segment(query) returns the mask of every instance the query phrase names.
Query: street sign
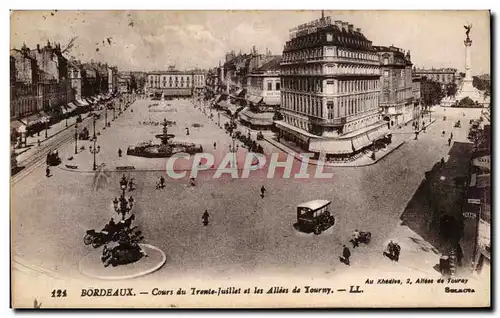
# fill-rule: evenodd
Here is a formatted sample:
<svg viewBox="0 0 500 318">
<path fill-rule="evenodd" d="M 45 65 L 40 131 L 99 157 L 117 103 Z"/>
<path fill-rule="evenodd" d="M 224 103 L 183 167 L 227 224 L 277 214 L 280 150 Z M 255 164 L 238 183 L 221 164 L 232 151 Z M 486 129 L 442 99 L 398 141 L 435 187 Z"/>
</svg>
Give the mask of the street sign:
<svg viewBox="0 0 500 318">
<path fill-rule="evenodd" d="M 466 201 L 470 204 L 474 204 L 479 205 L 481 204 L 481 200 L 479 199 L 469 199 Z"/>
<path fill-rule="evenodd" d="M 464 218 L 471 219 L 475 219 L 477 217 L 477 213 L 469 212 L 464 212 L 463 215 Z"/>
</svg>

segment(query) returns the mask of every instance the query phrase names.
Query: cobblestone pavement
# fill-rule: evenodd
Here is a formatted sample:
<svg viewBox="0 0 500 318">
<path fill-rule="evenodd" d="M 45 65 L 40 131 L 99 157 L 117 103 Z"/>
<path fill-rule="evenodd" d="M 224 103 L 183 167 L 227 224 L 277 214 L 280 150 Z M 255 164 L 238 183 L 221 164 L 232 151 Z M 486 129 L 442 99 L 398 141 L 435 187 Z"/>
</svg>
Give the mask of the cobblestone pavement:
<svg viewBox="0 0 500 318">
<path fill-rule="evenodd" d="M 454 131 L 454 139 L 465 139 L 468 126 L 453 130 L 451 120 L 437 122 L 416 141 L 410 141 L 378 164 L 361 168 L 324 167 L 324 171 L 334 173 L 330 179 L 283 179 L 278 177 L 267 179 L 264 171 L 252 172 L 250 179 L 212 178 L 214 172 L 204 172 L 199 175 L 197 187 L 189 187 L 185 181 L 168 179 L 166 189 L 155 190 L 155 182 L 162 172 L 154 171 L 135 171 L 125 173 L 136 180 L 137 189 L 127 194 L 133 195 L 136 203 L 133 213 L 137 216 L 136 222 L 147 238 L 146 242 L 162 249 L 168 256 L 167 266 L 151 275 L 151 279 L 168 279 L 180 275 L 220 277 L 282 275 L 286 276 L 295 275 L 307 277 L 337 275 L 347 272 L 387 270 L 389 265 L 393 272 L 433 275 L 439 274 L 432 268 L 440 258 L 425 241 L 401 223 L 400 216 L 424 177 L 425 173 L 449 151 L 445 137 L 439 137 L 442 130 Z M 76 264 L 92 249 L 82 244 L 86 229 L 100 229 L 113 215 L 112 199 L 119 195 L 118 183 L 122 172 L 110 172 L 108 182 L 104 182 L 101 190 L 93 191 L 94 174 L 54 169 L 52 177 L 46 178 L 41 166 L 12 187 L 12 247 L 14 254 L 34 265 L 59 273 L 75 273 Z M 116 151 L 145 138 L 151 139 L 161 127 L 144 127 L 138 123 L 140 117 L 147 121 L 151 115 L 147 107 L 153 101 L 139 100 L 131 107 L 134 111 L 123 115 L 98 138 L 102 153 L 98 154 L 98 160 L 110 166 L 122 164 L 117 157 Z M 186 138 L 184 128 L 195 123 L 203 123 L 203 129 L 190 128 L 190 141 L 200 142 L 209 149 L 215 139 L 219 149 L 226 151 L 232 141 L 221 129 L 187 101 L 174 101 L 178 116 L 183 110 L 187 115 L 170 131 L 180 138 Z M 332 200 L 331 210 L 337 219 L 336 225 L 320 236 L 297 233 L 292 226 L 296 219 L 296 207 L 299 203 L 319 198 Z M 352 230 L 372 231 L 372 243 L 353 251 L 352 266 L 348 267 L 338 261 L 343 244 L 348 244 Z M 403 249 L 400 262 L 395 264 L 382 256 L 383 249 L 389 239 L 399 241 Z M 212 216 L 208 227 L 201 225 L 201 215 L 206 208 Z M 79 164 L 90 170 L 90 155 L 85 153 Z M 268 191 L 264 198 L 259 197 L 259 189 L 263 184 Z M 70 155 L 72 147 L 70 143 L 59 152 Z M 151 165 L 151 160 L 140 158 L 135 160 Z M 155 113 L 154 118 L 163 119 L 165 113 Z"/>
</svg>

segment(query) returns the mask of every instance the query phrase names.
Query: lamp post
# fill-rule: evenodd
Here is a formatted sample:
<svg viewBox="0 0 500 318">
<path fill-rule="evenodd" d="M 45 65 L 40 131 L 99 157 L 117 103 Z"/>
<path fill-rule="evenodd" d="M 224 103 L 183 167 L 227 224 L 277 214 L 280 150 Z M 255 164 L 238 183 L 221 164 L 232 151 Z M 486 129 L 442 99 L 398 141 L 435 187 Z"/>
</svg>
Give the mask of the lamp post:
<svg viewBox="0 0 500 318">
<path fill-rule="evenodd" d="M 116 213 L 118 213 L 122 215 L 122 219 L 124 220 L 127 213 L 130 212 L 133 207 L 134 203 L 134 200 L 132 196 L 127 200 L 124 195 L 121 195 L 119 200 L 115 197 L 116 198 L 112 201 L 113 203 L 114 209 Z"/>
<path fill-rule="evenodd" d="M 116 118 L 115 111 L 115 105 L 113 105 L 113 122 Z"/>
<path fill-rule="evenodd" d="M 108 127 L 107 112 L 107 105 L 105 105 L 105 127 Z"/>
<path fill-rule="evenodd" d="M 125 194 L 125 190 L 126 192 L 128 182 L 126 177 L 124 176 L 126 175 L 123 175 L 119 183 L 120 184 L 120 188 L 122 191 L 122 196 L 126 195 Z"/>
<path fill-rule="evenodd" d="M 46 117 L 42 117 L 42 121 L 45 125 L 45 139 L 49 138 L 48 137 L 48 127 L 49 119 Z"/>
<path fill-rule="evenodd" d="M 95 123 L 96 125 L 96 117 L 94 114 L 93 119 L 93 149 L 91 145 L 90 151 L 93 155 L 93 170 L 95 171 L 97 167 L 96 162 L 96 153 L 97 155 L 100 151 L 100 147 L 98 144 L 96 147 L 96 140 L 97 142 Z"/>
<path fill-rule="evenodd" d="M 78 140 L 78 123 L 75 123 L 75 131 L 74 135 L 75 139 L 75 149 L 74 153 L 77 154 L 78 152 L 77 144 Z"/>
<path fill-rule="evenodd" d="M 218 112 L 218 126 L 220 127 L 221 126 L 220 123 L 220 112 Z"/>
</svg>

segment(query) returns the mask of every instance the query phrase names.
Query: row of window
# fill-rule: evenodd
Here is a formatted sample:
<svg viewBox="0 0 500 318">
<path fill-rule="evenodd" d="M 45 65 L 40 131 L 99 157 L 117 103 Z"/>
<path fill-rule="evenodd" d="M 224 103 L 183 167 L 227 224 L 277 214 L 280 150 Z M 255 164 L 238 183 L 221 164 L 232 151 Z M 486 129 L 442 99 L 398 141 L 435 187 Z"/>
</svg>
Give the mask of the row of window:
<svg viewBox="0 0 500 318">
<path fill-rule="evenodd" d="M 372 61 L 378 61 L 378 55 L 368 52 L 361 52 L 349 50 L 341 48 L 326 46 L 328 47 L 321 47 L 310 49 L 300 50 L 302 51 L 287 52 L 283 54 L 283 62 L 290 62 L 306 60 L 312 60 L 321 59 L 324 57 L 338 57 L 354 59 Z"/>
<path fill-rule="evenodd" d="M 379 103 L 377 94 L 367 94 L 367 95 L 352 97 L 340 97 L 334 101 L 327 102 L 328 116 L 329 119 L 338 118 L 346 116 L 352 116 L 364 112 L 378 108 Z M 286 94 L 282 94 L 282 103 L 281 107 L 308 116 L 321 117 L 323 116 L 322 99 L 318 97 L 284 93 Z"/>
<path fill-rule="evenodd" d="M 285 66 L 282 71 L 282 75 L 324 75 L 347 74 L 370 75 L 376 75 L 380 74 L 380 70 L 378 66 L 360 65 L 332 64 L 324 65 L 319 64 L 315 63 L 317 64 L 312 64 L 296 66 Z"/>
<path fill-rule="evenodd" d="M 374 109 L 378 108 L 378 99 L 376 95 L 372 95 L 359 96 L 358 98 L 346 97 L 338 97 L 336 106 L 333 102 L 327 102 L 328 116 L 329 119 L 338 118 L 346 116 L 353 116 Z"/>
<path fill-rule="evenodd" d="M 189 82 L 185 83 L 181 82 L 181 83 L 176 82 L 174 83 L 170 82 L 169 81 L 168 86 L 166 82 L 160 83 L 156 82 L 153 84 L 154 83 L 150 83 L 150 87 L 155 88 L 167 88 L 165 87 L 173 88 L 184 88 L 184 87 L 188 88 L 190 87 L 190 83 Z"/>
<path fill-rule="evenodd" d="M 391 102 L 401 102 L 413 96 L 413 93 L 411 87 L 407 89 L 395 92 L 391 92 L 387 91 L 388 92 L 383 92 L 382 97 L 382 102 L 387 103 Z M 397 99 L 394 101 L 394 97 Z"/>
<path fill-rule="evenodd" d="M 284 121 L 289 124 L 295 127 L 297 127 L 306 131 L 309 131 L 309 125 L 307 121 L 296 118 L 286 114 L 284 116 Z"/>
<path fill-rule="evenodd" d="M 307 115 L 308 116 L 319 117 L 323 117 L 322 99 L 318 97 L 293 94 L 282 94 L 282 103 L 281 107 L 290 110 Z"/>
<path fill-rule="evenodd" d="M 347 81 L 338 81 L 339 93 L 344 93 L 357 92 L 374 90 L 378 90 L 380 86 L 380 81 L 376 80 L 351 80 Z"/>
</svg>

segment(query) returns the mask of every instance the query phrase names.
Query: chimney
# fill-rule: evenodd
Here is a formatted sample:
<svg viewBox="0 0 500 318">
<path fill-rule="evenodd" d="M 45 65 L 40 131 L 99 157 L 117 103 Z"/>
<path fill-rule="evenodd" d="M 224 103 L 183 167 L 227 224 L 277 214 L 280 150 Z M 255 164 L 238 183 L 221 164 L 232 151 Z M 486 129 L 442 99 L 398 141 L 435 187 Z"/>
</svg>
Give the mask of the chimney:
<svg viewBox="0 0 500 318">
<path fill-rule="evenodd" d="M 356 28 L 356 32 L 361 33 L 361 28 Z"/>
<path fill-rule="evenodd" d="M 353 24 L 348 24 L 348 31 L 352 33 L 354 29 L 354 28 Z"/>
<path fill-rule="evenodd" d="M 340 30 L 342 27 L 342 21 L 338 20 L 335 20 L 334 22 L 336 27 L 337 26 Z"/>
<path fill-rule="evenodd" d="M 342 22 L 342 29 L 347 32 L 348 30 L 348 22 Z"/>
</svg>

